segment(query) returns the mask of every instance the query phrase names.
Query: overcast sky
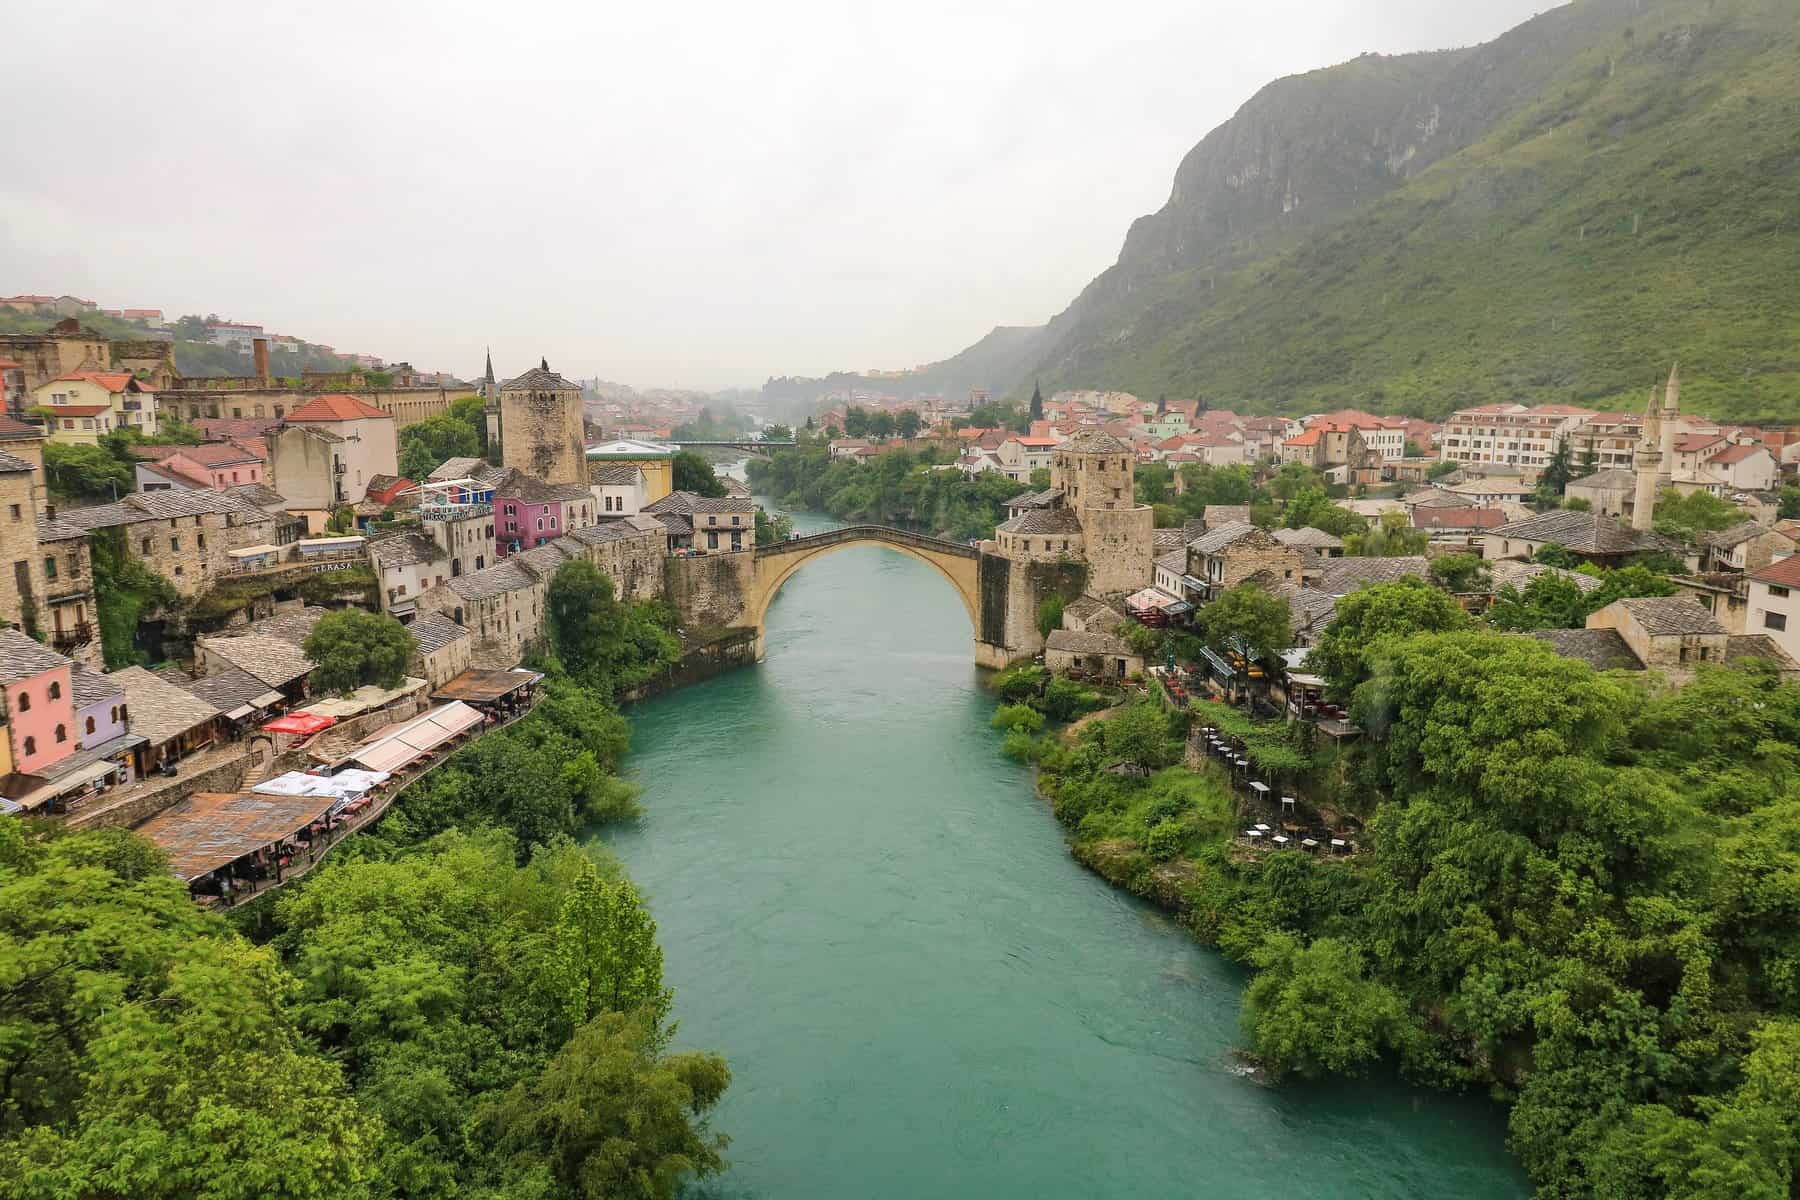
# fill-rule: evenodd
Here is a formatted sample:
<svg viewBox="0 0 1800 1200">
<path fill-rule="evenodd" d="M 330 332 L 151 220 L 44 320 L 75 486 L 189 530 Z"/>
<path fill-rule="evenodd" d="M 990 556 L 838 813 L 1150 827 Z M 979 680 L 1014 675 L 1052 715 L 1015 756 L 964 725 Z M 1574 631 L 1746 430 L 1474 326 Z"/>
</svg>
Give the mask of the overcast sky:
<svg viewBox="0 0 1800 1200">
<path fill-rule="evenodd" d="M 225 315 L 335 346 L 469 375 L 489 342 L 502 375 L 545 356 L 563 373 L 666 386 L 756 385 L 769 375 L 902 366 L 949 356 L 997 324 L 1041 323 L 1115 258 L 1130 220 L 1163 205 L 1181 155 L 1270 79 L 1356 56 L 1479 43 L 1552 4 L 1550 0 L 1093 0 L 703 3 L 494 3 L 122 4 L 59 0 L 13 11 L 0 89 L 9 118 L 0 129 L 0 292 L 76 292 L 103 304 Z"/>
</svg>

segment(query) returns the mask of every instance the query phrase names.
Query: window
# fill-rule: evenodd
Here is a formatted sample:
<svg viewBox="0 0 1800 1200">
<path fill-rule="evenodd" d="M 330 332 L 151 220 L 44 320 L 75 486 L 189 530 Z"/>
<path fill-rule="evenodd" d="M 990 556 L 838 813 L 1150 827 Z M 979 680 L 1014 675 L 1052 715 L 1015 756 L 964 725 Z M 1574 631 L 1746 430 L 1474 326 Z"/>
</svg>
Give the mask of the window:
<svg viewBox="0 0 1800 1200">
<path fill-rule="evenodd" d="M 18 693 L 17 700 L 17 706 L 20 712 L 30 711 L 31 705 L 29 694 L 22 690 Z"/>
<path fill-rule="evenodd" d="M 542 531 L 545 527 L 544 518 L 540 516 L 536 520 L 536 526 L 537 530 Z"/>
<path fill-rule="evenodd" d="M 407 593 L 406 585 L 402 584 L 397 587 L 397 592 L 399 596 L 405 596 Z"/>
<path fill-rule="evenodd" d="M 708 549 L 717 549 L 719 544 L 717 532 L 708 532 L 707 536 L 708 542 Z"/>
<path fill-rule="evenodd" d="M 24 739 L 24 755 L 28 757 L 36 754 L 36 742 L 34 737 L 27 735 Z"/>
<path fill-rule="evenodd" d="M 13 504 L 9 506 L 10 508 L 10 516 L 13 521 L 19 521 L 22 517 L 22 512 L 20 504 Z"/>
<path fill-rule="evenodd" d="M 197 548 L 202 551 L 204 551 L 206 547 L 205 537 L 204 534 L 197 534 Z"/>
<path fill-rule="evenodd" d="M 737 515 L 733 515 L 731 518 L 731 524 L 738 527 L 741 523 L 741 518 Z"/>
<path fill-rule="evenodd" d="M 56 580 L 58 575 L 56 559 L 52 556 L 46 556 L 44 561 L 45 575 L 48 580 Z"/>
<path fill-rule="evenodd" d="M 85 733 L 91 735 L 95 733 L 97 728 L 95 718 L 91 716 L 85 717 Z"/>
<path fill-rule="evenodd" d="M 48 698 L 53 701 L 61 698 L 62 693 L 59 681 L 53 680 L 49 684 L 47 690 Z"/>
<path fill-rule="evenodd" d="M 549 522 L 550 528 L 555 529 L 557 525 L 557 518 L 554 514 L 549 517 Z"/>
<path fill-rule="evenodd" d="M 1767 611 L 1764 615 L 1764 628 L 1778 632 L 1784 632 L 1787 627 L 1787 615 Z"/>
<path fill-rule="evenodd" d="M 56 724 L 54 731 L 55 741 L 59 744 L 67 742 L 67 733 L 66 726 L 62 724 Z"/>
<path fill-rule="evenodd" d="M 1785 598 L 1789 596 L 1790 592 L 1789 588 L 1777 585 L 1768 585 L 1769 594 L 1773 598 Z M 15 514 L 18 506 L 14 506 Z"/>
<path fill-rule="evenodd" d="M 179 538 L 172 536 L 169 540 L 171 552 L 179 552 L 180 544 Z"/>
</svg>

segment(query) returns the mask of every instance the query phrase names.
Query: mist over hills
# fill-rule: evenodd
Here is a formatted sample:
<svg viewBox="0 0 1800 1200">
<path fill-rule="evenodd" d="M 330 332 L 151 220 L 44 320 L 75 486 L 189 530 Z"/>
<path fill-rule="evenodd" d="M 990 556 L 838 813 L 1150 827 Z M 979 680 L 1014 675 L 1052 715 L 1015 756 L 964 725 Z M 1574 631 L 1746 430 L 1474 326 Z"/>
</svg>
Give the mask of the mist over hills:
<svg viewBox="0 0 1800 1200">
<path fill-rule="evenodd" d="M 1292 412 L 1345 405 L 1437 417 L 1461 405 L 1503 399 L 1612 406 L 1635 402 L 1679 357 L 1692 406 L 1724 418 L 1800 420 L 1800 97 L 1800 6 L 1789 0 L 1576 0 L 1478 47 L 1391 57 L 1374 55 L 1271 83 L 1184 156 L 1164 208 L 1132 223 L 1118 260 L 1044 327 L 998 328 L 972 346 L 905 379 L 865 381 L 868 386 L 954 393 L 977 385 L 1016 395 L 1032 387 L 1118 387 L 1146 395 L 1198 395 L 1239 410 Z"/>
</svg>

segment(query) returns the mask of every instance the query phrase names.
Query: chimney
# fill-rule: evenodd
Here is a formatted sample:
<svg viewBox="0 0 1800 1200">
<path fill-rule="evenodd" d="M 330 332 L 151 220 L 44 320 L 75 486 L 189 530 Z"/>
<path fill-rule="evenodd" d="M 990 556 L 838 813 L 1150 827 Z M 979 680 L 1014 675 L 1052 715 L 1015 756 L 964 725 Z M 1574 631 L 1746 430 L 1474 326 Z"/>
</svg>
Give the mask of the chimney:
<svg viewBox="0 0 1800 1200">
<path fill-rule="evenodd" d="M 271 380 L 269 361 L 269 346 L 267 337 L 257 337 L 253 339 L 253 353 L 254 373 L 261 384 L 265 387 L 270 386 Z"/>
</svg>

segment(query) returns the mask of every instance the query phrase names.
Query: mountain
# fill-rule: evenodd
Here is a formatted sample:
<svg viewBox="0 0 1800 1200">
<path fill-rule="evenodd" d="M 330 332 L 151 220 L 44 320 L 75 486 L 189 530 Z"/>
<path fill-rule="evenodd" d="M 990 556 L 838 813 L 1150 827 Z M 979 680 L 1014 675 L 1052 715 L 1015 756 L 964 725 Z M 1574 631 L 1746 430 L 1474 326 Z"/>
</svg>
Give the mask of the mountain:
<svg viewBox="0 0 1800 1200">
<path fill-rule="evenodd" d="M 921 389 L 982 384 L 1017 396 L 1032 386 L 1123 388 L 1146 395 L 1199 395 L 1239 410 L 1296 412 L 1350 406 L 1438 417 L 1463 404 L 1509 399 L 1611 406 L 1632 403 L 1680 358 L 1687 404 L 1722 417 L 1800 420 L 1800 10 L 1793 0 L 1576 0 L 1476 48 L 1390 57 L 1374 55 L 1270 84 L 1189 152 L 1178 168 L 1167 205 L 1132 224 L 1118 260 L 1045 327 L 1001 330 L 920 374 Z"/>
</svg>

